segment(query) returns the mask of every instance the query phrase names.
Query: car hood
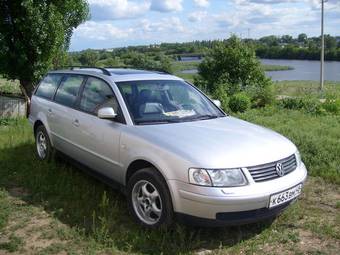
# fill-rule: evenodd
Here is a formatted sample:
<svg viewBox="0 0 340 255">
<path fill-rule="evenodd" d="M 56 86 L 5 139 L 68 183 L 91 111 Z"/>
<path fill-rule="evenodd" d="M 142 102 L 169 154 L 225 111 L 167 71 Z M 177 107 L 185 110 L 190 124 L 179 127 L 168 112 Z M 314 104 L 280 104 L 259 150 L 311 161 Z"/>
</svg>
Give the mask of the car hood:
<svg viewBox="0 0 340 255">
<path fill-rule="evenodd" d="M 296 146 L 286 138 L 279 134 L 273 131 L 236 118 L 227 116 L 222 118 L 198 121 L 169 124 L 138 126 L 138 132 L 140 136 L 161 149 L 169 151 L 176 154 L 181 158 L 191 161 L 192 167 L 219 168 L 246 167 L 275 161 L 289 156 L 296 152 Z"/>
</svg>

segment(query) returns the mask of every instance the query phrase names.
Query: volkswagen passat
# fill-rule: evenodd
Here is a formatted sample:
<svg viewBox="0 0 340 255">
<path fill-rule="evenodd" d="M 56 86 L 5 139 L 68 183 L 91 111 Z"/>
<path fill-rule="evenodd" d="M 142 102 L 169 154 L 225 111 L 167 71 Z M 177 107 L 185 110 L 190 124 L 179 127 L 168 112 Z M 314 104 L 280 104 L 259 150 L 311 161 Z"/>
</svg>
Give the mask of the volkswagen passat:
<svg viewBox="0 0 340 255">
<path fill-rule="evenodd" d="M 136 221 L 145 226 L 153 228 L 170 225 L 175 218 L 202 225 L 217 226 L 248 223 L 275 217 L 300 195 L 307 173 L 296 146 L 286 138 L 270 130 L 227 115 L 219 107 L 219 102 L 210 99 L 192 85 L 177 77 L 162 72 L 126 69 L 86 69 L 74 68 L 70 70 L 52 71 L 40 82 L 31 99 L 30 120 L 33 126 L 38 157 L 42 160 L 50 160 L 55 151 L 59 151 L 92 170 L 100 178 L 118 184 L 127 196 L 129 210 Z"/>
</svg>

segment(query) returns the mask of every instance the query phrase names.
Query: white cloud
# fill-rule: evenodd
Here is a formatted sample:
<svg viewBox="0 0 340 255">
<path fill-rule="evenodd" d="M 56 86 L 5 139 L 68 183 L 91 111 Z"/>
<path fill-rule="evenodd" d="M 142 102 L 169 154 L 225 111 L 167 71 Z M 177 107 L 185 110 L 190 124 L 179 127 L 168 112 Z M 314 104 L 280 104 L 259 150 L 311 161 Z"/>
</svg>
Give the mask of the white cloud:
<svg viewBox="0 0 340 255">
<path fill-rule="evenodd" d="M 169 12 L 176 11 L 180 11 L 183 9 L 182 4 L 182 0 L 151 0 L 151 10 L 162 12 Z"/>
<path fill-rule="evenodd" d="M 139 17 L 144 14 L 148 11 L 150 7 L 150 3 L 143 1 L 138 3 L 133 1 L 125 0 L 88 0 L 90 5 L 91 13 L 91 20 L 107 20 L 126 19 L 130 19 Z"/>
<path fill-rule="evenodd" d="M 195 5 L 199 7 L 203 7 L 204 8 L 209 6 L 209 0 L 194 0 Z"/>
<path fill-rule="evenodd" d="M 97 22 L 92 21 L 88 21 L 77 28 L 74 33 L 74 37 L 77 38 L 87 39 L 94 40 L 102 41 L 109 40 L 120 39 L 128 37 L 132 32 L 133 34 L 133 29 L 124 29 L 124 30 L 116 27 L 109 23 Z"/>
<path fill-rule="evenodd" d="M 189 21 L 194 22 L 200 22 L 205 19 L 208 15 L 209 14 L 205 11 L 196 11 L 198 12 L 194 12 L 190 13 L 188 17 Z"/>
<path fill-rule="evenodd" d="M 172 17 L 168 18 L 163 18 L 158 22 L 153 22 L 147 19 L 143 19 L 141 22 L 141 26 L 143 34 L 144 33 L 164 32 L 182 32 L 186 31 L 182 23 L 178 17 Z"/>
</svg>

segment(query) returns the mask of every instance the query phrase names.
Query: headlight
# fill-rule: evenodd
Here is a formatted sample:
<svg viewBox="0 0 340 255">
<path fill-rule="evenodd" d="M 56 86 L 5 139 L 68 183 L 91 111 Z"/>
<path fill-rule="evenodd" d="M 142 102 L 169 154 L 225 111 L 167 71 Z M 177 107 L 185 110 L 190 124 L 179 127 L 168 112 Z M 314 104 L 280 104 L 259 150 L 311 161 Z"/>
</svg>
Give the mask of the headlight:
<svg viewBox="0 0 340 255">
<path fill-rule="evenodd" d="M 247 181 L 241 169 L 218 169 L 212 170 L 198 169 L 191 168 L 189 171 L 189 182 L 193 184 L 205 186 L 224 187 L 242 186 L 247 184 Z"/>
<path fill-rule="evenodd" d="M 190 169 L 189 170 L 189 182 L 193 184 L 205 186 L 212 186 L 210 177 L 209 176 L 206 170 L 202 169 L 196 169 L 192 168 Z"/>
</svg>

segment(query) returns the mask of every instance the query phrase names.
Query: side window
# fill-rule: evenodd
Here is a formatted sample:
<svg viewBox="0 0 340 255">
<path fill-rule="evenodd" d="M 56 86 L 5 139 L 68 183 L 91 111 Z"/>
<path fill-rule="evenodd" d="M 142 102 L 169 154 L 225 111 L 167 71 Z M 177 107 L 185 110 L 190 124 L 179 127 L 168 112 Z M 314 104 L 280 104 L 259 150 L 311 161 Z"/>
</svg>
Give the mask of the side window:
<svg viewBox="0 0 340 255">
<path fill-rule="evenodd" d="M 84 79 L 84 77 L 79 75 L 68 75 L 63 81 L 60 86 L 55 97 L 55 102 L 59 103 L 63 105 L 72 107 L 76 101 L 79 90 Z"/>
<path fill-rule="evenodd" d="M 84 88 L 80 102 L 80 109 L 90 113 L 97 114 L 98 110 L 103 107 L 112 107 L 118 115 L 118 119 L 122 119 L 120 108 L 115 96 L 111 89 L 107 83 L 101 80 L 96 78 L 90 77 L 87 81 Z"/>
<path fill-rule="evenodd" d="M 37 96 L 42 97 L 48 99 L 52 99 L 54 95 L 62 76 L 61 74 L 48 74 L 41 82 L 35 94 Z"/>
</svg>

